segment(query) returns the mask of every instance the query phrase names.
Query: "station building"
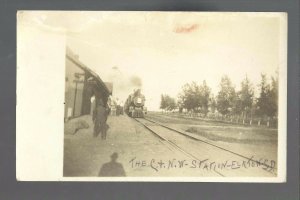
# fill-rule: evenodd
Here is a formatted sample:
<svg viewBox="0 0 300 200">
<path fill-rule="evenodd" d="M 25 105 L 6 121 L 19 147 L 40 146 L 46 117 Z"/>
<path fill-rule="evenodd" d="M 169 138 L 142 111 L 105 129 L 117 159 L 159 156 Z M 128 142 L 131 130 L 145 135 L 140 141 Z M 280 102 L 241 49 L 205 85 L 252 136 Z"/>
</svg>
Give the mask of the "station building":
<svg viewBox="0 0 300 200">
<path fill-rule="evenodd" d="M 101 99 L 106 106 L 109 96 L 113 94 L 112 93 L 113 86 L 112 83 L 107 83 L 103 82 L 101 78 L 93 71 L 85 65 L 80 61 L 78 56 L 75 54 L 67 47 L 66 49 L 65 78 L 65 108 L 64 117 L 65 121 L 72 118 L 77 117 L 84 115 L 91 114 L 93 110 L 93 106 Z"/>
</svg>

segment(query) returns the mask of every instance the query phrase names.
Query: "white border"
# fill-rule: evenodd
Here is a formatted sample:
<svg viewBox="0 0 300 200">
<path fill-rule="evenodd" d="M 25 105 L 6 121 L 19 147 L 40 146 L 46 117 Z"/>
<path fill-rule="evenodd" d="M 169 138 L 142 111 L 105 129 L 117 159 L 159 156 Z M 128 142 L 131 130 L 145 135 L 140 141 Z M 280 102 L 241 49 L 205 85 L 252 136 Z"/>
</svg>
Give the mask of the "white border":
<svg viewBox="0 0 300 200">
<path fill-rule="evenodd" d="M 65 71 L 64 62 L 65 55 L 63 50 L 65 33 L 63 29 L 55 29 L 39 24 L 38 20 L 34 22 L 25 20 L 27 14 L 37 17 L 43 13 L 39 11 L 19 11 L 17 17 L 18 21 L 17 25 L 17 92 L 16 137 L 16 168 L 17 180 L 26 181 L 114 181 L 118 182 L 123 181 L 134 182 L 138 181 L 143 182 L 221 182 L 266 182 L 271 183 L 286 182 L 286 177 L 287 121 L 287 13 L 274 13 L 206 12 L 201 12 L 204 16 L 213 15 L 240 15 L 278 17 L 281 25 L 280 36 L 280 51 L 279 55 L 280 59 L 279 74 L 279 107 L 278 140 L 278 176 L 270 178 L 262 177 L 163 177 L 136 177 L 114 178 L 88 177 L 72 178 L 62 177 L 64 128 L 63 119 L 64 107 L 62 103 L 64 100 L 64 77 Z M 39 45 L 39 42 L 44 39 L 43 34 L 47 34 L 52 41 L 46 42 L 46 46 L 52 49 L 53 54 L 45 54 Z M 45 59 L 61 59 L 57 62 L 53 62 L 45 63 Z M 44 60 L 38 59 L 39 55 Z M 33 33 L 37 37 L 31 37 Z M 33 56 L 32 53 L 38 54 Z"/>
</svg>

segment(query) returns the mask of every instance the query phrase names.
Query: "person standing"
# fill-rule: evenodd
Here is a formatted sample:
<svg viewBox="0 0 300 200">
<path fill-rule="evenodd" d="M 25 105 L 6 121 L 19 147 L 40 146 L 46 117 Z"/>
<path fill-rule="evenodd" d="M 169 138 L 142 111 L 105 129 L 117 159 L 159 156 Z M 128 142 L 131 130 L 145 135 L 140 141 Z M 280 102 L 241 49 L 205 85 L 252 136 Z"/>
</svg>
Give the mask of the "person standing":
<svg viewBox="0 0 300 200">
<path fill-rule="evenodd" d="M 120 114 L 123 115 L 124 111 L 124 104 L 122 100 L 120 103 Z"/>
<path fill-rule="evenodd" d="M 107 115 L 107 111 L 102 100 L 100 99 L 97 103 L 96 107 L 93 114 L 94 128 L 94 132 L 93 136 L 96 137 L 98 136 L 101 131 L 101 137 L 102 139 L 106 139 L 107 123 L 106 125 Z"/>
</svg>

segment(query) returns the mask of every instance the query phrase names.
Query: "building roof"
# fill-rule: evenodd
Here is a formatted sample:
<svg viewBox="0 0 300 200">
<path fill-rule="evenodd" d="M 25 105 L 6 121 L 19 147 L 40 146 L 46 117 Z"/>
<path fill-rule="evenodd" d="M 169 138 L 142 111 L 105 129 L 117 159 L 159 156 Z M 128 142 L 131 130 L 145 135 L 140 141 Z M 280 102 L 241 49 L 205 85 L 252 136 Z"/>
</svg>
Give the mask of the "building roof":
<svg viewBox="0 0 300 200">
<path fill-rule="evenodd" d="M 112 93 L 112 83 L 104 83 L 97 73 L 96 73 L 93 71 L 88 67 L 81 62 L 76 54 L 74 54 L 67 46 L 66 53 L 66 58 L 68 59 L 76 65 L 83 70 L 88 74 L 93 77 L 96 81 L 97 86 L 104 89 L 105 93 L 107 93 L 109 95 L 113 94 Z"/>
<path fill-rule="evenodd" d="M 111 95 L 113 91 L 113 83 L 109 82 L 104 82 L 110 93 Z"/>
</svg>

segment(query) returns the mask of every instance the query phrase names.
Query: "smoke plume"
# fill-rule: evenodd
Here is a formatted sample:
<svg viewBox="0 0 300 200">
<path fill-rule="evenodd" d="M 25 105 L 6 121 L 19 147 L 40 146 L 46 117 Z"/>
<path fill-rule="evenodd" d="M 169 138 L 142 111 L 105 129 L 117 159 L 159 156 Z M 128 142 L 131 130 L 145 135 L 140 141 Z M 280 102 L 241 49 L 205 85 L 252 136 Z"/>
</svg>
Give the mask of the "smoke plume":
<svg viewBox="0 0 300 200">
<path fill-rule="evenodd" d="M 140 77 L 136 76 L 131 76 L 130 78 L 130 82 L 131 86 L 141 88 L 142 86 L 142 81 Z"/>
</svg>

